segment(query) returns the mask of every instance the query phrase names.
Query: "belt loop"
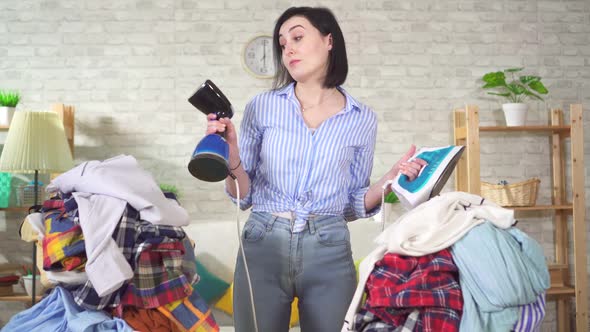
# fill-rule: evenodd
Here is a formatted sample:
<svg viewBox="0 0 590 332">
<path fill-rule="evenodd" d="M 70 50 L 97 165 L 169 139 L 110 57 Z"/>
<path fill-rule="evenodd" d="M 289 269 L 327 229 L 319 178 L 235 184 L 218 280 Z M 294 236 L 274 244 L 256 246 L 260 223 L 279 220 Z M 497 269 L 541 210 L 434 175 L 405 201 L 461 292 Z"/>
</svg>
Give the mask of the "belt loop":
<svg viewBox="0 0 590 332">
<path fill-rule="evenodd" d="M 271 214 L 271 217 L 269 221 L 266 226 L 267 231 L 271 231 L 276 220 L 277 220 L 278 216 L 274 215 Z"/>
<path fill-rule="evenodd" d="M 309 229 L 311 235 L 315 234 L 316 229 L 315 218 L 309 218 L 308 217 L 307 222 Z"/>
</svg>

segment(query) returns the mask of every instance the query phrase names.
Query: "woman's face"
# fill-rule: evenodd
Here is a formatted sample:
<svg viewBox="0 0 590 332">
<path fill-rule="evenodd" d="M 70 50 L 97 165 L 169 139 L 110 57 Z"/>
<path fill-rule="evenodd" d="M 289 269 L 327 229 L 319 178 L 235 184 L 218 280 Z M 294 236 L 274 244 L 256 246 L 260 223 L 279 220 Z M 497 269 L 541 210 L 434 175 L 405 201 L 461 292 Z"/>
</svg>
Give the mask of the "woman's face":
<svg viewBox="0 0 590 332">
<path fill-rule="evenodd" d="M 284 65 L 293 79 L 298 82 L 306 82 L 312 80 L 317 80 L 323 83 L 327 70 L 329 52 L 332 48 L 332 40 L 331 35 L 322 36 L 320 32 L 304 17 L 298 16 L 293 16 L 282 25 L 279 30 L 279 43 L 282 49 L 282 61 Z"/>
</svg>

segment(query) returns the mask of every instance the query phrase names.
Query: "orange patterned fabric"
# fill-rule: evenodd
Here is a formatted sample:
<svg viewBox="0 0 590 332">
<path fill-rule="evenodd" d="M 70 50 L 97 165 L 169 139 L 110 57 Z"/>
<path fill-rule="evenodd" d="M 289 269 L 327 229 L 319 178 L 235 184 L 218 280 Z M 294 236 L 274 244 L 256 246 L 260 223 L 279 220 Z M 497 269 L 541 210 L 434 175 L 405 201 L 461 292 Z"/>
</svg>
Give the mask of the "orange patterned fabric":
<svg viewBox="0 0 590 332">
<path fill-rule="evenodd" d="M 179 332 L 181 331 L 174 322 L 156 309 L 140 309 L 133 307 L 125 307 L 122 317 L 128 325 L 136 331 L 147 332 Z"/>
</svg>

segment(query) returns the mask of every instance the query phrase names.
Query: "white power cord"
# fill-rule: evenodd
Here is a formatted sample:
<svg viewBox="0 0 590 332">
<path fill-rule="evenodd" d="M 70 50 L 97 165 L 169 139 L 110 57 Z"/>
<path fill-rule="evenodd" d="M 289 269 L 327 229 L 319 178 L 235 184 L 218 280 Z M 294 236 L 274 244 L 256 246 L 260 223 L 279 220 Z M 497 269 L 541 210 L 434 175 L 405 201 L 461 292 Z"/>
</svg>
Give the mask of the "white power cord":
<svg viewBox="0 0 590 332">
<path fill-rule="evenodd" d="M 250 300 L 252 309 L 253 320 L 254 324 L 254 332 L 258 332 L 258 328 L 256 314 L 254 299 L 253 294 L 253 290 L 246 258 L 244 249 L 241 237 L 241 232 L 239 223 L 240 203 L 241 198 L 240 197 L 240 193 L 239 184 L 236 177 L 232 176 L 234 180 L 237 192 L 237 199 L 238 203 L 235 205 L 237 206 L 236 210 L 237 230 L 238 234 L 239 244 L 244 265 L 249 289 Z"/>
<path fill-rule="evenodd" d="M 382 187 L 382 191 L 381 208 L 381 218 L 382 232 L 384 231 L 385 225 L 385 192 L 387 188 L 387 186 L 389 186 L 394 183 L 394 180 L 387 180 Z"/>
</svg>

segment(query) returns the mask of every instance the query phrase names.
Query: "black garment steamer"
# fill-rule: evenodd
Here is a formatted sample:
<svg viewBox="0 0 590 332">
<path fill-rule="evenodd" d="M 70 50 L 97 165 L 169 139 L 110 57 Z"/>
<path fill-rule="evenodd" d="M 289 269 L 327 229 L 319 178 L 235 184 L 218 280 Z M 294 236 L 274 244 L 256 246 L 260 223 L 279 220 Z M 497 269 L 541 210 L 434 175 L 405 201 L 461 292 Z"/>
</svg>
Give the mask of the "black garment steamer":
<svg viewBox="0 0 590 332">
<path fill-rule="evenodd" d="M 236 177 L 231 173 L 229 165 L 229 147 L 225 138 L 225 132 L 221 133 L 216 133 L 207 135 L 199 142 L 194 151 L 191 160 L 188 165 L 189 173 L 200 180 L 211 182 L 223 181 L 227 176 L 231 176 L 234 180 L 236 187 L 237 197 L 240 197 L 239 184 Z M 207 115 L 212 113 L 216 115 L 216 119 L 220 119 L 225 117 L 232 118 L 234 112 L 230 102 L 211 80 L 206 80 L 188 100 L 194 106 L 203 113 Z M 258 327 L 253 293 L 251 280 L 241 237 L 241 232 L 239 224 L 239 203 L 236 206 L 236 221 L 239 245 L 246 273 L 250 294 L 250 301 L 254 325 L 254 332 L 258 332 Z"/>
<path fill-rule="evenodd" d="M 188 165 L 189 173 L 201 181 L 214 182 L 222 181 L 230 175 L 229 164 L 229 148 L 225 138 L 225 132 L 221 133 L 217 133 L 206 135 L 198 144 L 193 152 L 191 160 Z M 206 80 L 188 100 L 191 104 L 203 113 L 207 115 L 213 113 L 218 120 L 225 117 L 232 118 L 234 113 L 232 105 L 226 97 L 211 80 Z"/>
</svg>

